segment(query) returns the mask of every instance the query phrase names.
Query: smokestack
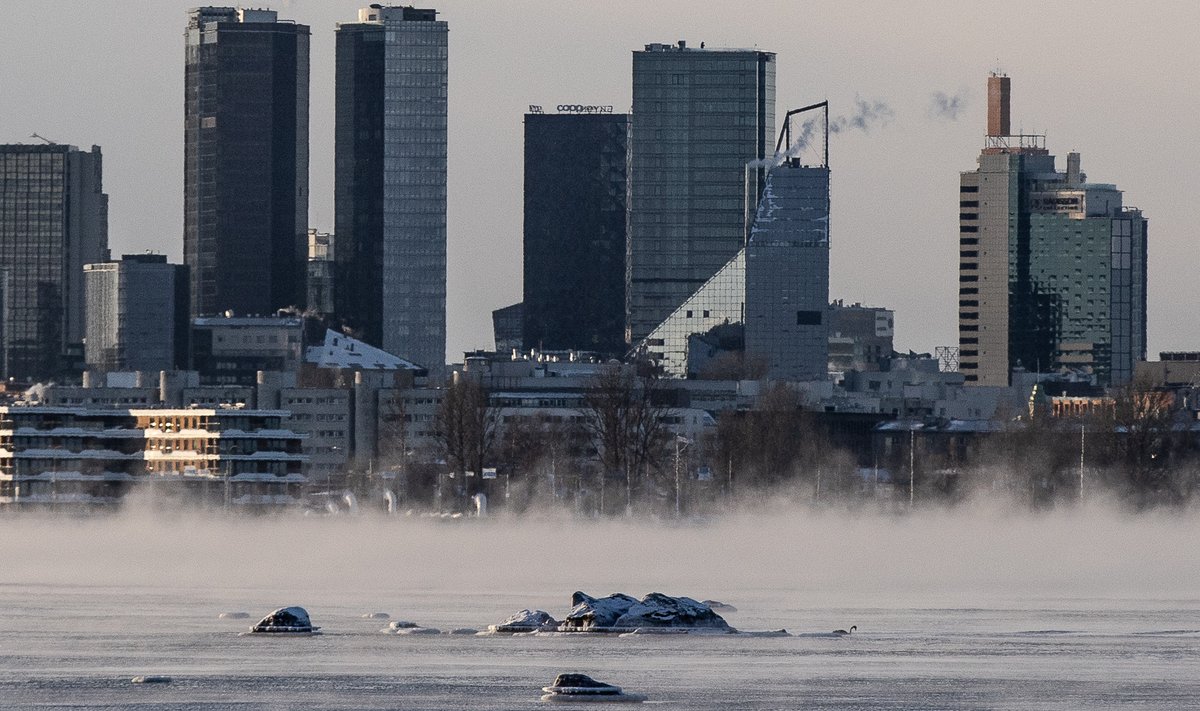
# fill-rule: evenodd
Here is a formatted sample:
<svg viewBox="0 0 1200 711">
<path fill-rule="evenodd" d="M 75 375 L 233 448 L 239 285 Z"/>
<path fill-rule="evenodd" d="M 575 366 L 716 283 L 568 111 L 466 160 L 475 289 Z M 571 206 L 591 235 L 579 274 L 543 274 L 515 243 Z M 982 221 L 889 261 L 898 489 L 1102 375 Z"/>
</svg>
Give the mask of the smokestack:
<svg viewBox="0 0 1200 711">
<path fill-rule="evenodd" d="M 1010 77 L 993 74 L 988 77 L 988 136 L 1006 136 L 1011 135 L 1010 124 Z"/>
</svg>

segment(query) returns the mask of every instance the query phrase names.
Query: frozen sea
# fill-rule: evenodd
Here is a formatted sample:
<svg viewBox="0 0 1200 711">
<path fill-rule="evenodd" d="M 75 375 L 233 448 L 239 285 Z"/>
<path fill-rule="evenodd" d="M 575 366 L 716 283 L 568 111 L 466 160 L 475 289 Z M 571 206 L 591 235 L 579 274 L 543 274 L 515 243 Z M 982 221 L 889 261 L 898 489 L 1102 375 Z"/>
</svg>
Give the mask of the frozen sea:
<svg viewBox="0 0 1200 711">
<path fill-rule="evenodd" d="M 1194 523 L 1175 521 L 992 520 L 983 526 L 956 517 L 916 521 L 767 519 L 663 528 L 562 522 L 520 524 L 165 520 L 154 517 L 136 520 L 0 520 L 0 709 L 511 709 L 543 707 L 539 690 L 561 672 L 578 671 L 649 696 L 648 704 L 685 709 L 1200 709 L 1200 595 Z M 387 621 L 361 617 L 379 611 L 441 629 L 483 628 L 524 607 L 541 608 L 561 617 L 575 588 L 595 594 L 662 592 L 723 600 L 739 608 L 725 617 L 740 630 L 787 629 L 793 636 L 401 636 L 380 633 Z M 221 612 L 246 611 L 255 617 L 290 603 L 305 606 L 325 634 L 307 638 L 239 637 L 253 620 L 218 619 Z M 170 684 L 131 684 L 137 675 L 170 675 Z M 841 639 L 824 633 L 853 623 L 859 632 Z M 1107 543 L 1106 551 L 1083 552 L 1084 542 Z"/>
</svg>

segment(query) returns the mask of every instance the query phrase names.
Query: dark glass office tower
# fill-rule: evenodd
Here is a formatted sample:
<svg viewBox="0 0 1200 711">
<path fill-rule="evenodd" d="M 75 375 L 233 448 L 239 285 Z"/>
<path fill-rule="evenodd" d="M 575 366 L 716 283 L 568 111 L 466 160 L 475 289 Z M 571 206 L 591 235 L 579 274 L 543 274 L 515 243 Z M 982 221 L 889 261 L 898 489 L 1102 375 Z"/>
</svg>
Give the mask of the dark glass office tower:
<svg viewBox="0 0 1200 711">
<path fill-rule="evenodd" d="M 628 116 L 620 114 L 530 114 L 525 115 L 524 220 L 524 347 L 548 350 L 588 350 L 617 355 L 624 353 L 627 156 Z"/>
<path fill-rule="evenodd" d="M 186 37 L 185 110 L 185 224 L 184 257 L 191 279 L 191 313 L 197 317 L 232 310 L 240 314 L 269 314 L 280 308 L 304 305 L 307 252 L 309 65 L 309 27 L 279 20 L 274 11 L 207 7 L 191 10 Z"/>
<path fill-rule="evenodd" d="M 444 367 L 446 334 L 446 220 L 447 22 L 436 20 L 436 10 L 373 5 L 358 12 L 358 22 L 338 24 L 336 45 L 335 212 L 336 255 L 335 314 L 359 339 L 425 366 L 435 375 Z"/>
<path fill-rule="evenodd" d="M 107 197 L 102 190 L 102 156 L 98 145 L 85 152 L 69 145 L 0 145 L 0 357 L 0 368 L 5 378 L 44 380 L 77 370 L 82 365 L 85 305 L 83 265 L 107 259 Z"/>
<path fill-rule="evenodd" d="M 775 54 L 751 49 L 694 48 L 681 41 L 677 45 L 651 44 L 633 54 L 633 115 L 632 119 L 628 269 L 628 324 L 632 343 L 638 343 L 735 256 L 744 244 L 747 224 L 752 217 L 766 169 L 746 168 L 746 164 L 774 153 Z"/>
</svg>

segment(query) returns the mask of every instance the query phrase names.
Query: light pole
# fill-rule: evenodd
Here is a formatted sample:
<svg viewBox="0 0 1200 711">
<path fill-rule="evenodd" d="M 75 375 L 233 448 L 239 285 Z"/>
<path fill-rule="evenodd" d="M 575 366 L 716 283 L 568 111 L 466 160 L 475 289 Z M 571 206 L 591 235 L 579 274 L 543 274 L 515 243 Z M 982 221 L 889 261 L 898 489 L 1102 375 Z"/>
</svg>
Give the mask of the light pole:
<svg viewBox="0 0 1200 711">
<path fill-rule="evenodd" d="M 915 472 L 914 468 L 915 462 L 914 448 L 915 440 L 915 430 L 910 422 L 909 429 L 910 427 L 909 468 L 910 472 L 909 481 L 909 503 L 911 508 L 914 502 L 914 497 L 915 489 L 914 485 L 915 479 Z"/>
<path fill-rule="evenodd" d="M 1080 432 L 1080 451 L 1079 474 L 1079 501 L 1083 502 L 1084 492 L 1085 456 L 1085 438 L 1086 424 L 1081 421 Z"/>
</svg>

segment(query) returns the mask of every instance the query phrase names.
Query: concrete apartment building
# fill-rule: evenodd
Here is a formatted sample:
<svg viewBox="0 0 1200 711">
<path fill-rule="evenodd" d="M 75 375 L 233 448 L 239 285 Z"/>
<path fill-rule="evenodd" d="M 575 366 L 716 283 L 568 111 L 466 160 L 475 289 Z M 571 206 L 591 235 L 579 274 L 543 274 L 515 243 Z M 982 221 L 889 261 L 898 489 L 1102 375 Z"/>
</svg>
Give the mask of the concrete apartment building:
<svg viewBox="0 0 1200 711">
<path fill-rule="evenodd" d="M 1139 210 L 1122 205 L 1122 194 L 1114 185 L 1088 183 L 1080 168 L 1079 154 L 1068 154 L 1066 172 L 1058 172 L 1041 135 L 1010 135 L 1008 76 L 989 76 L 989 133 L 976 170 L 960 174 L 959 297 L 960 368 L 968 385 L 1007 386 L 1015 369 L 1039 372 L 1067 370 L 1089 374 L 1101 385 L 1120 385 L 1132 379 L 1134 364 L 1145 357 L 1147 221 Z"/>
<path fill-rule="evenodd" d="M 297 505 L 306 478 L 302 469 L 306 459 L 300 452 L 301 436 L 282 426 L 286 413 L 227 407 L 211 409 L 202 408 L 72 407 L 31 405 L 0 407 L 0 506 L 90 506 L 115 504 L 136 488 L 152 486 L 157 494 L 201 505 L 248 507 Z"/>
<path fill-rule="evenodd" d="M 108 259 L 107 222 L 108 196 L 103 192 L 101 148 L 96 146 L 84 152 L 73 146 L 53 143 L 45 145 L 0 145 L 0 376 L 22 380 L 45 380 L 78 371 L 82 363 L 85 332 L 84 265 Z"/>
</svg>

